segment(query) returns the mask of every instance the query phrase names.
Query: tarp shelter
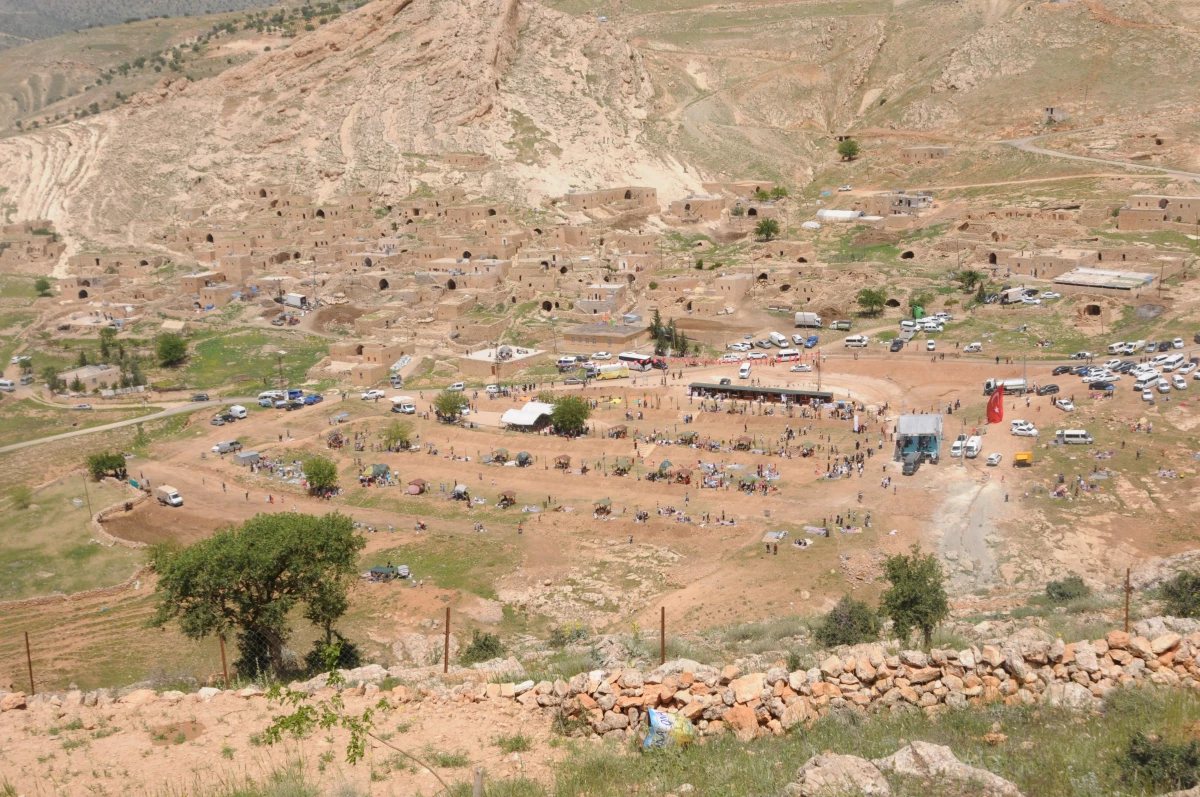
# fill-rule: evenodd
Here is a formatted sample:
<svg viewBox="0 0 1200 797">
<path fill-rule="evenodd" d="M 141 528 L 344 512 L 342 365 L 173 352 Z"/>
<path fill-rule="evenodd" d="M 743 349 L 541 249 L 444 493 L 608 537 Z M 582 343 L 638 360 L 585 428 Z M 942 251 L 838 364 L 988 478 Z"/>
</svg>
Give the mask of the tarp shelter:
<svg viewBox="0 0 1200 797">
<path fill-rule="evenodd" d="M 689 444 L 694 443 L 698 436 L 696 432 L 688 431 L 679 434 L 679 442 L 685 444 Z"/>
<path fill-rule="evenodd" d="M 390 566 L 376 566 L 369 569 L 368 576 L 369 580 L 375 582 L 384 582 L 393 580 L 398 577 L 398 568 Z"/>
<path fill-rule="evenodd" d="M 567 455 L 559 455 L 555 460 L 555 464 L 556 468 L 566 469 L 570 467 L 571 458 Z"/>
<path fill-rule="evenodd" d="M 412 495 L 419 495 L 426 491 L 428 482 L 422 478 L 417 478 L 410 481 L 408 485 L 408 493 Z"/>
<path fill-rule="evenodd" d="M 659 465 L 657 469 L 659 473 L 663 473 L 667 471 L 672 467 L 672 463 L 668 460 L 663 460 Z"/>
<path fill-rule="evenodd" d="M 685 468 L 681 468 L 675 473 L 675 477 L 678 482 L 686 484 L 690 484 L 692 472 L 691 469 Z"/>
<path fill-rule="evenodd" d="M 463 484 L 456 484 L 453 489 L 451 495 L 455 500 L 469 500 L 469 493 L 467 485 Z"/>
<path fill-rule="evenodd" d="M 500 493 L 498 503 L 498 508 L 505 508 L 516 503 L 515 491 L 511 490 L 505 490 Z"/>
<path fill-rule="evenodd" d="M 758 479 L 755 475 L 746 474 L 741 477 L 739 481 L 742 487 L 751 486 L 755 485 L 758 481 Z"/>
<path fill-rule="evenodd" d="M 509 458 L 509 453 L 507 449 L 503 448 L 498 448 L 491 451 L 492 461 L 502 463 L 507 462 Z"/>
<path fill-rule="evenodd" d="M 628 430 L 626 425 L 618 425 L 611 428 L 608 435 L 611 438 L 621 439 L 627 437 Z"/>
<path fill-rule="evenodd" d="M 609 498 L 604 498 L 596 501 L 595 504 L 595 513 L 602 515 L 607 515 L 611 513 L 611 507 L 612 503 Z"/>
<path fill-rule="evenodd" d="M 390 467 L 386 464 L 373 464 L 363 472 L 365 476 L 372 477 L 377 479 L 386 477 L 390 472 Z"/>
<path fill-rule="evenodd" d="M 903 461 L 906 455 L 912 453 L 922 454 L 926 459 L 936 463 L 940 457 L 940 450 L 943 434 L 943 417 L 939 414 L 909 414 L 900 416 L 897 424 L 896 443 L 894 457 L 895 461 Z"/>
<path fill-rule="evenodd" d="M 239 465 L 246 466 L 256 464 L 260 461 L 260 454 L 256 451 L 242 451 L 233 455 L 233 461 L 235 465 Z"/>
<path fill-rule="evenodd" d="M 616 458 L 613 468 L 613 473 L 617 475 L 623 475 L 629 472 L 632 467 L 632 459 L 629 457 L 622 456 Z"/>
<path fill-rule="evenodd" d="M 736 438 L 735 447 L 738 450 L 749 450 L 753 442 L 751 438 L 743 435 Z"/>
<path fill-rule="evenodd" d="M 523 451 L 518 453 L 516 460 L 519 467 L 527 467 L 533 463 L 533 457 L 529 452 Z"/>
<path fill-rule="evenodd" d="M 540 429 L 550 423 L 550 417 L 553 410 L 553 405 L 544 402 L 530 401 L 521 409 L 512 409 L 505 411 L 501 417 L 501 423 L 507 426 L 519 429 L 528 430 Z"/>
</svg>

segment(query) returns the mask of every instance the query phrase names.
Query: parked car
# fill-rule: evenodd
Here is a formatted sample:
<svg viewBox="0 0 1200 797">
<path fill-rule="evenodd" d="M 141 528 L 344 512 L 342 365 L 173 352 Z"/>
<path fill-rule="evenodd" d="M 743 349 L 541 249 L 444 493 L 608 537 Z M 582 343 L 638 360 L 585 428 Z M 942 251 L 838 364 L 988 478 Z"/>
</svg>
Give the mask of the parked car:
<svg viewBox="0 0 1200 797">
<path fill-rule="evenodd" d="M 1142 391 L 1141 396 L 1142 400 L 1150 403 L 1154 403 L 1154 396 L 1152 391 L 1148 387 Z"/>
<path fill-rule="evenodd" d="M 493 384 L 485 386 L 485 393 L 489 395 L 498 395 L 501 393 L 501 389 L 499 385 Z"/>
<path fill-rule="evenodd" d="M 983 347 L 981 342 L 972 342 L 963 348 L 964 353 L 978 353 L 983 351 Z"/>
<path fill-rule="evenodd" d="M 360 395 L 361 400 L 372 400 L 384 398 L 386 394 L 384 390 L 380 389 L 371 389 L 364 392 Z"/>
<path fill-rule="evenodd" d="M 1029 296 L 1025 296 L 1021 298 L 1021 303 L 1029 305 L 1041 305 L 1041 299 Z"/>
<path fill-rule="evenodd" d="M 764 349 L 771 349 L 772 345 L 771 341 L 767 339 L 761 339 L 757 341 L 756 340 L 755 345 Z"/>
<path fill-rule="evenodd" d="M 798 373 L 805 372 L 810 372 L 813 370 L 812 365 L 800 363 L 802 364 L 797 364 L 791 367 L 789 371 Z"/>
<path fill-rule="evenodd" d="M 1161 377 L 1156 384 L 1156 388 L 1160 394 L 1161 393 L 1165 394 L 1170 392 L 1171 386 L 1167 379 Z"/>
<path fill-rule="evenodd" d="M 756 361 L 761 360 L 765 360 L 769 357 L 765 353 L 756 351 L 748 354 L 746 359 Z"/>
<path fill-rule="evenodd" d="M 1014 422 L 1010 429 L 1012 435 L 1016 436 L 1039 437 L 1039 432 L 1030 422 L 1021 421 L 1019 422 Z"/>
<path fill-rule="evenodd" d="M 1177 337 L 1172 341 L 1172 345 L 1174 349 L 1183 349 L 1185 344 L 1183 338 Z"/>
<path fill-rule="evenodd" d="M 847 184 L 839 187 L 837 192 L 849 192 L 853 190 L 851 184 Z"/>
<path fill-rule="evenodd" d="M 1098 382 L 1095 382 L 1089 385 L 1089 389 L 1103 391 L 1113 390 L 1115 386 L 1109 381 L 1102 381 Z"/>
<path fill-rule="evenodd" d="M 1040 294 L 1040 298 L 1045 299 L 1059 299 L 1062 295 L 1059 293 L 1051 291 L 1045 291 Z"/>
<path fill-rule="evenodd" d="M 323 396 L 317 394 L 313 394 L 304 397 L 303 400 L 304 404 L 309 406 L 317 404 L 323 402 Z"/>
<path fill-rule="evenodd" d="M 1093 355 L 1087 351 L 1079 351 L 1070 355 L 1069 359 L 1075 360 L 1086 359 L 1090 358 Z"/>
<path fill-rule="evenodd" d="M 998 466 L 1002 460 L 1002 454 L 998 453 L 991 453 L 986 460 L 986 464 L 993 467 Z"/>
<path fill-rule="evenodd" d="M 585 384 L 585 380 L 577 377 L 571 377 L 564 380 L 564 385 L 581 385 Z"/>
<path fill-rule="evenodd" d="M 1158 343 L 1153 341 L 1147 343 L 1145 351 L 1148 353 L 1152 353 L 1157 352 L 1158 348 Z"/>
<path fill-rule="evenodd" d="M 1176 390 L 1187 390 L 1187 381 L 1181 376 L 1177 374 L 1171 378 L 1172 387 Z"/>
<path fill-rule="evenodd" d="M 926 349 L 928 352 L 932 352 L 936 350 L 936 340 L 927 340 L 926 345 Z"/>
<path fill-rule="evenodd" d="M 1070 399 L 1062 398 L 1054 401 L 1054 406 L 1059 409 L 1068 412 L 1073 412 L 1075 408 L 1073 403 Z"/>
<path fill-rule="evenodd" d="M 732 385 L 732 380 L 728 377 L 724 377 L 719 380 L 719 385 Z"/>
<path fill-rule="evenodd" d="M 1051 375 L 1057 376 L 1069 373 L 1071 370 L 1071 366 L 1062 365 L 1054 368 Z"/>
<path fill-rule="evenodd" d="M 1181 375 L 1186 376 L 1197 370 L 1199 366 L 1193 362 L 1189 362 L 1178 369 L 1177 373 Z"/>
<path fill-rule="evenodd" d="M 207 393 L 199 393 L 192 396 L 190 400 L 193 402 L 205 402 L 209 401 L 209 397 Z"/>
<path fill-rule="evenodd" d="M 453 392 L 462 392 L 465 388 L 465 383 L 461 382 L 456 382 L 449 386 L 446 390 Z"/>
<path fill-rule="evenodd" d="M 73 406 L 72 409 L 79 410 L 89 410 L 93 409 L 91 404 L 86 403 L 82 403 Z"/>
<path fill-rule="evenodd" d="M 890 352 L 894 353 L 902 350 L 904 346 L 904 341 L 898 338 L 892 341 L 889 348 Z"/>
<path fill-rule="evenodd" d="M 598 361 L 605 361 L 612 358 L 611 352 L 603 351 L 592 353 L 592 359 Z"/>
<path fill-rule="evenodd" d="M 216 416 L 210 420 L 210 424 L 216 426 L 224 426 L 227 422 L 220 416 Z"/>
<path fill-rule="evenodd" d="M 1058 385 L 1051 383 L 1052 384 L 1040 385 L 1036 391 L 1036 395 L 1041 396 L 1057 394 L 1060 389 Z"/>
</svg>

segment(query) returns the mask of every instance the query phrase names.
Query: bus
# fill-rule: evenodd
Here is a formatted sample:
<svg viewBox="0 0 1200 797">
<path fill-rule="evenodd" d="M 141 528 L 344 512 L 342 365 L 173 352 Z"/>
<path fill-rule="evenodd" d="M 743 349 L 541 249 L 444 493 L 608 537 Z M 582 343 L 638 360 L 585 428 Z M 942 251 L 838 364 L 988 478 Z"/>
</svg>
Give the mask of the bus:
<svg viewBox="0 0 1200 797">
<path fill-rule="evenodd" d="M 618 363 L 626 365 L 629 370 L 634 371 L 650 371 L 653 365 L 653 358 L 649 355 L 632 352 L 623 352 L 618 355 Z"/>
<path fill-rule="evenodd" d="M 596 378 L 604 380 L 611 379 L 625 378 L 629 377 L 629 366 L 624 363 L 619 363 L 601 366 Z"/>
</svg>

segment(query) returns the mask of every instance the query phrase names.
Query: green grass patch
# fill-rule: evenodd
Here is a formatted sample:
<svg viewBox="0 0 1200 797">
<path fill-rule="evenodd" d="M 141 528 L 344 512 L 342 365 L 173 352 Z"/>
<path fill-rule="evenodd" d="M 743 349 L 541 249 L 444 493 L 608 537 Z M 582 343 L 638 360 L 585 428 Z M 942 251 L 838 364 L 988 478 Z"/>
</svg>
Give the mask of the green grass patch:
<svg viewBox="0 0 1200 797">
<path fill-rule="evenodd" d="M 97 409 L 89 411 L 83 410 L 60 409 L 29 399 L 0 401 L 0 446 L 57 434 L 85 429 L 138 417 L 155 412 L 156 408 L 138 408 L 119 407 L 107 409 L 97 405 Z"/>
<path fill-rule="evenodd" d="M 485 535 L 427 532 L 423 541 L 385 550 L 367 557 L 366 566 L 382 565 L 390 561 L 395 565 L 405 564 L 409 566 L 415 578 L 430 581 L 442 588 L 466 591 L 490 599 L 495 599 L 495 581 L 502 575 L 511 571 L 517 559 L 517 552 L 512 544 Z"/>
<path fill-rule="evenodd" d="M 219 334 L 192 344 L 188 361 L 182 372 L 189 387 L 195 389 L 229 386 L 235 392 L 239 389 L 263 389 L 276 386 L 280 380 L 281 360 L 276 352 L 287 352 L 282 358 L 282 377 L 287 386 L 304 383 L 308 370 L 327 353 L 327 341 L 319 337 L 262 330 L 242 330 L 236 332 Z"/>
</svg>

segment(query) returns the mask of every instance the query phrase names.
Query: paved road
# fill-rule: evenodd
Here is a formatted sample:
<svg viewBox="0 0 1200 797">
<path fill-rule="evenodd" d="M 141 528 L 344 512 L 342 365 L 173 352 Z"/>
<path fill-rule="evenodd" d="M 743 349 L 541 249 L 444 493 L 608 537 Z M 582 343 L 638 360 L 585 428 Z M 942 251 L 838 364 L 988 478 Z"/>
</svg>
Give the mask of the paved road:
<svg viewBox="0 0 1200 797">
<path fill-rule="evenodd" d="M 233 397 L 206 402 L 190 402 L 154 413 L 108 424 L 101 425 L 21 442 L 0 447 L 0 454 L 57 441 L 129 426 L 135 424 L 195 411 L 209 407 L 216 407 L 234 403 L 257 402 L 257 398 Z"/>
<path fill-rule="evenodd" d="M 1200 173 L 1184 171 L 1140 163 L 1105 159 L 1071 154 L 1036 146 L 1034 142 L 1054 136 L 1070 135 L 1124 126 L 1142 121 L 1159 121 L 1196 115 L 1195 113 L 1185 113 L 1149 120 L 1140 120 L 1098 125 L 1003 141 L 1001 143 L 1026 152 L 1064 159 L 1114 166 L 1119 166 L 1150 171 L 1200 182 Z"/>
</svg>

